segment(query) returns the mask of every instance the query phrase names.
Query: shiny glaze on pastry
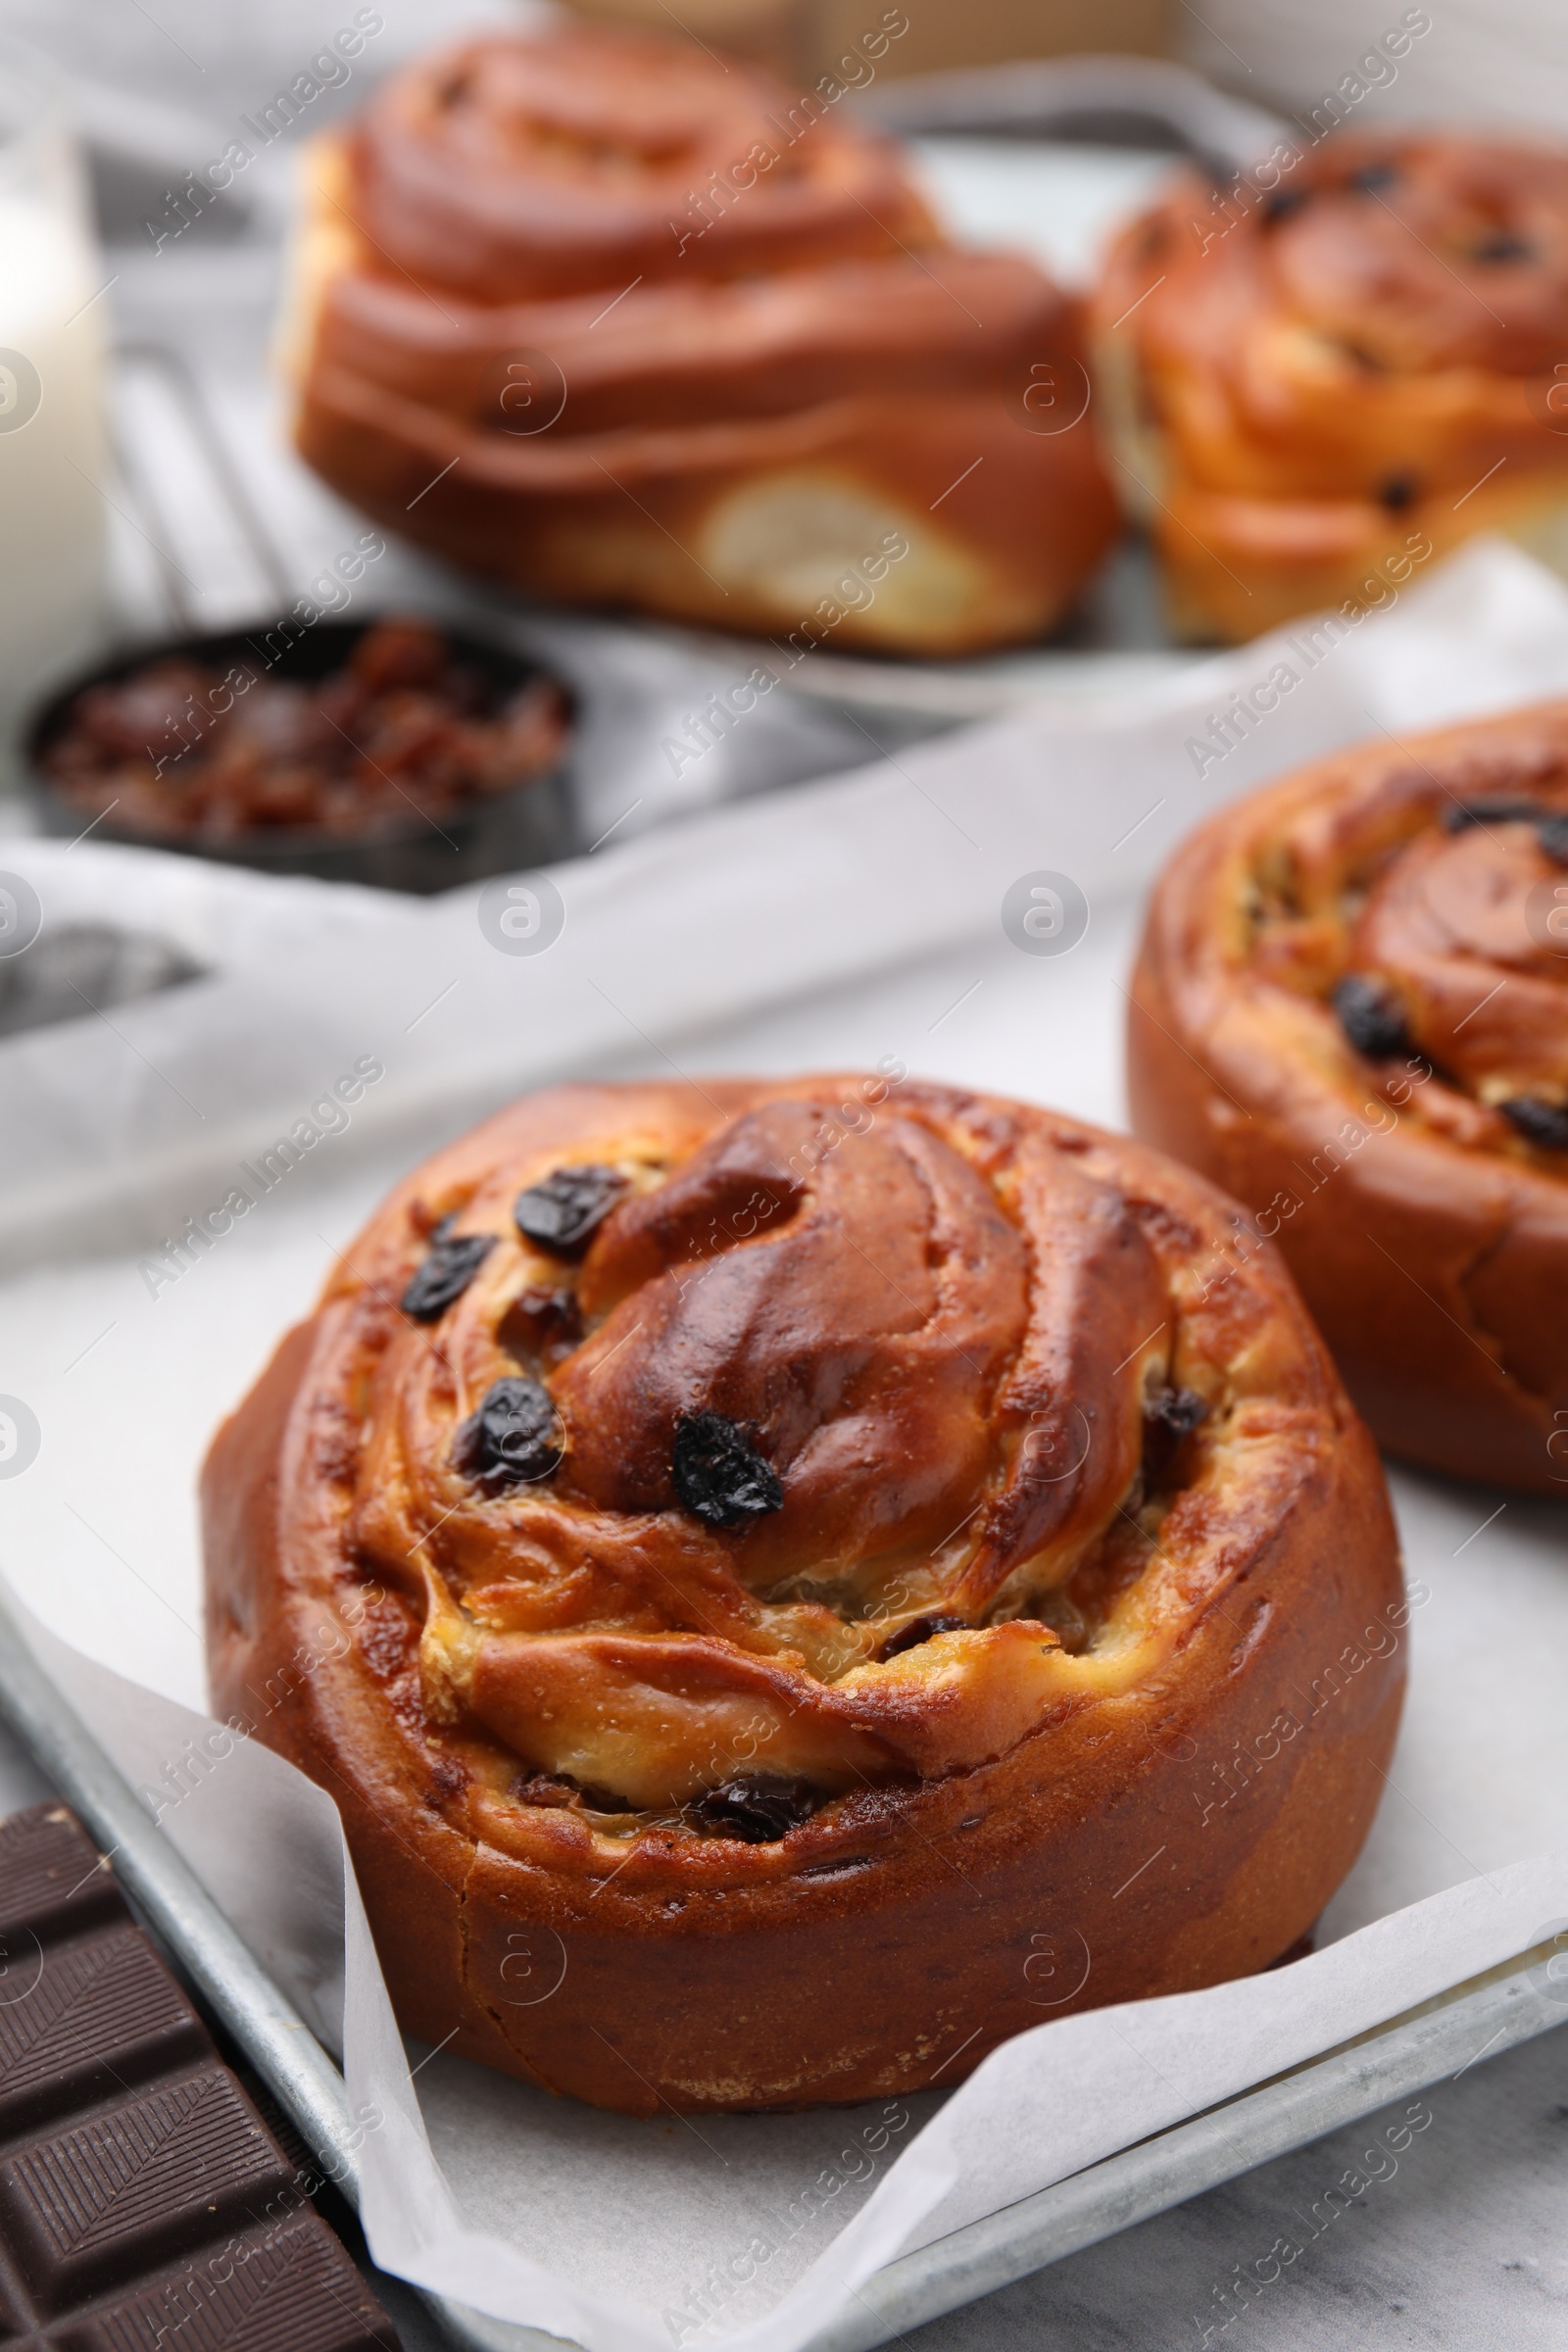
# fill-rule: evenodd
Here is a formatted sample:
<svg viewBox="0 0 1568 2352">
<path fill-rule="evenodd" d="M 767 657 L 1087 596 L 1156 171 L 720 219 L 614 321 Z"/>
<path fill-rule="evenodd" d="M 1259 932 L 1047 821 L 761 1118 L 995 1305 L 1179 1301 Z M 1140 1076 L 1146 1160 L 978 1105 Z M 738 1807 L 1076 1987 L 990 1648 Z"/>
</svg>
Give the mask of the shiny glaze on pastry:
<svg viewBox="0 0 1568 2352">
<path fill-rule="evenodd" d="M 402 534 L 531 594 L 638 609 L 789 640 L 792 661 L 820 643 L 948 655 L 1031 636 L 1059 619 L 1117 530 L 1115 504 L 1093 441 L 1079 307 L 1022 256 L 956 250 L 934 222 L 901 152 L 818 93 L 797 97 L 754 69 L 649 35 L 582 26 L 483 37 L 395 74 L 353 126 L 311 147 L 288 331 L 301 451 L 332 486 Z M 865 564 L 896 548 L 866 594 Z"/>
<path fill-rule="evenodd" d="M 1337 1661 L 1400 1605 L 1396 1551 L 1377 1461 L 1279 1261 L 1238 1251 L 1231 1204 L 1146 1148 L 1014 1102 L 880 1076 L 564 1088 L 525 1100 L 435 1157 L 388 1200 L 214 1446 L 204 1482 L 215 1693 L 337 1796 L 400 2015 L 412 2030 L 563 2091 L 625 2109 L 794 2105 L 949 2082 L 1050 2008 L 1181 1988 L 1268 1964 L 1307 1930 L 1365 1835 L 1397 1721 L 1403 1655 L 1386 1631 L 1348 1684 Z M 525 1939 L 561 1973 L 547 1999 L 516 1999 L 506 1958 Z M 1088 1961 L 1043 1992 L 1042 1937 Z M 1231 1787 L 1233 1751 L 1263 1740 L 1270 1769 Z"/>
<path fill-rule="evenodd" d="M 1190 176 L 1117 239 L 1097 300 L 1095 334 L 1102 421 L 1156 541 L 1177 623 L 1197 635 L 1244 639 L 1322 604 L 1384 602 L 1379 570 L 1422 539 L 1439 556 L 1475 531 L 1502 529 L 1563 568 L 1568 547 L 1568 152 L 1500 138 L 1383 131 L 1333 136 L 1255 188 L 1247 182 L 1224 196 Z"/>
<path fill-rule="evenodd" d="M 1220 812 L 1177 854 L 1155 893 L 1135 986 L 1131 1078 L 1137 1129 L 1223 1183 L 1276 1235 L 1373 1431 L 1396 1449 L 1441 1468 L 1546 1492 L 1568 1490 L 1568 704 L 1559 703 L 1397 743 L 1387 737 L 1316 764 Z"/>
</svg>

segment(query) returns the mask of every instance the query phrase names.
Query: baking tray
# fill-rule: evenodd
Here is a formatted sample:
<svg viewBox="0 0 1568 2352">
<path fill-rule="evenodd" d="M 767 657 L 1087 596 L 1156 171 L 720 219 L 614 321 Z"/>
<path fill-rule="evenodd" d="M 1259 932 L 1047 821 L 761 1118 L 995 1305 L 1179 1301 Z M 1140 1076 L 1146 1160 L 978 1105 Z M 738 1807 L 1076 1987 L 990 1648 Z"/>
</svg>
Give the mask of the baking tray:
<svg viewBox="0 0 1568 2352">
<path fill-rule="evenodd" d="M 1365 2034 L 910 2253 L 872 2275 L 834 2323 L 812 2338 L 806 2352 L 864 2352 L 1240 2175 L 1568 2021 L 1542 1978 L 1557 1947 L 1542 1943 Z M 21 1617 L 0 1587 L 0 1713 L 85 1825 L 138 1909 L 354 2203 L 359 2187 L 347 2097 L 339 2071 L 156 1826 L 35 1655 Z M 542 2352 L 561 2339 L 488 2319 L 432 2294 L 420 2298 L 452 2343 L 481 2352 Z"/>
</svg>

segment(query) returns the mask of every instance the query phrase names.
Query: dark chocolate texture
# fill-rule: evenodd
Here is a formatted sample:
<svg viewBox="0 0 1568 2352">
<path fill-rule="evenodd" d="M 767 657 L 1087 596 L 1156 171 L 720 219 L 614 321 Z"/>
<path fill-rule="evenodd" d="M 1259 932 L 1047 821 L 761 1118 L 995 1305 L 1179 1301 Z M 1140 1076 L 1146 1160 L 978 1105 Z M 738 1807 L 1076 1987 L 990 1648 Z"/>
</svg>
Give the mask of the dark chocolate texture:
<svg viewBox="0 0 1568 2352">
<path fill-rule="evenodd" d="M 65 1806 L 41 1805 L 0 1823 L 0 2342 L 17 2352 L 158 2352 L 174 2342 L 189 2352 L 397 2352 L 397 2338 L 333 2231 L 311 2207 L 297 2170 L 219 2054 L 189 2000 L 130 1915 L 109 1870 Z"/>
</svg>

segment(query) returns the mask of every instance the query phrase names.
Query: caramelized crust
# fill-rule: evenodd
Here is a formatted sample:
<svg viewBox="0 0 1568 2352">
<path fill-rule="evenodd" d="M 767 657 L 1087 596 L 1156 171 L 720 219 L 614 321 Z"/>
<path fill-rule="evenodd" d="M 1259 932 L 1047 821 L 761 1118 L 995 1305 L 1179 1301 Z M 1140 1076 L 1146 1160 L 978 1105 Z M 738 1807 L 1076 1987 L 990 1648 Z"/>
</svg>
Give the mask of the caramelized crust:
<svg viewBox="0 0 1568 2352">
<path fill-rule="evenodd" d="M 1443 554 L 1477 530 L 1506 530 L 1560 568 L 1568 564 L 1568 389 L 1559 365 L 1568 346 L 1568 154 L 1517 142 L 1382 132 L 1334 136 L 1296 161 L 1266 193 L 1245 184 L 1223 197 L 1193 176 L 1124 231 L 1111 253 L 1095 310 L 1101 414 L 1156 540 L 1176 623 L 1190 634 L 1242 640 L 1323 605 L 1382 603 L 1388 577 L 1408 578 L 1410 551 Z"/>
<path fill-rule="evenodd" d="M 337 1797 L 399 2014 L 408 2029 L 558 2090 L 630 2112 L 843 2102 L 957 2079 L 1002 2039 L 1059 2008 L 1176 1989 L 1267 1965 L 1305 1932 L 1361 1844 L 1396 1731 L 1402 1678 L 1397 1553 L 1376 1457 L 1279 1262 L 1240 1252 L 1226 1200 L 1143 1147 L 1015 1103 L 885 1078 L 570 1087 L 526 1099 L 437 1156 L 392 1195 L 214 1446 L 203 1481 L 214 1695 Z M 457 1299 L 419 1321 L 398 1305 L 419 1264 L 464 1237 L 489 1237 Z M 525 1434 L 508 1474 L 476 1434 L 500 1385 Z M 1053 1938 L 1089 1964 L 1048 1984 L 1041 1948 Z"/>
<path fill-rule="evenodd" d="M 576 602 L 615 603 L 738 628 L 934 653 L 966 651 L 1034 634 L 1059 616 L 1115 532 L 1114 503 L 1093 447 L 1079 312 L 1025 259 L 948 248 L 893 146 L 855 128 L 818 94 L 797 99 L 750 68 L 648 35 L 577 27 L 480 39 L 394 76 L 350 132 L 313 146 L 290 330 L 301 450 L 333 486 L 397 530 L 514 586 Z"/>
<path fill-rule="evenodd" d="M 1439 1468 L 1549 1494 L 1568 1482 L 1568 716 L 1565 702 L 1396 744 L 1382 740 L 1317 764 L 1222 811 L 1180 850 L 1154 895 L 1134 988 L 1130 1078 L 1137 1130 L 1224 1184 L 1283 1249 L 1357 1401 L 1385 1445 Z"/>
<path fill-rule="evenodd" d="M 698 54 L 681 41 L 568 24 L 540 35 L 484 37 L 428 59 L 394 77 L 352 132 L 350 151 L 364 235 L 416 276 L 488 304 L 525 300 L 679 274 L 726 277 L 938 242 L 934 227 L 893 146 L 823 120 L 810 136 L 789 137 L 821 108 L 790 114 L 790 95 L 754 67 Z M 703 229 L 707 214 L 690 211 L 689 198 L 737 169 L 748 203 L 711 204 L 712 223 L 683 249 L 668 222 Z"/>
</svg>

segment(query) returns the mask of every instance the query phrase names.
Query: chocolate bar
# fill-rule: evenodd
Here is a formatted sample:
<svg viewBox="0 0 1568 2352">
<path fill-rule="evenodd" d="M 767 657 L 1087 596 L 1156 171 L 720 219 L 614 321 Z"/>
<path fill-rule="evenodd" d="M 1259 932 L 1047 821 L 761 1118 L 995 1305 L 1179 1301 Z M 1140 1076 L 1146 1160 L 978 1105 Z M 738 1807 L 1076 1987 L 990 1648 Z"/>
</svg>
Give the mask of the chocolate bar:
<svg viewBox="0 0 1568 2352">
<path fill-rule="evenodd" d="M 398 2338 L 339 2240 L 303 2195 L 298 2170 L 218 2051 L 188 1998 L 131 1916 L 107 1867 L 68 1809 L 42 1804 L 0 1823 L 0 2343 L 6 2352 L 397 2352 Z"/>
</svg>

